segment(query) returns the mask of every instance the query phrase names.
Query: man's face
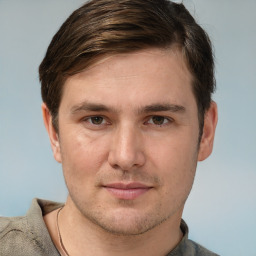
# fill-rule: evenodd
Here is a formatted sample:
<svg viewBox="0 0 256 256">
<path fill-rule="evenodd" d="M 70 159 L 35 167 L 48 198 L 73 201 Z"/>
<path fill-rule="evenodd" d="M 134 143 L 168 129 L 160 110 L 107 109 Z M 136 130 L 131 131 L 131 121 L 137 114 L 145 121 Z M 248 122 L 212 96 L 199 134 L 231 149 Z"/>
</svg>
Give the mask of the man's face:
<svg viewBox="0 0 256 256">
<path fill-rule="evenodd" d="M 198 157 L 198 139 L 199 131 L 197 107 L 195 98 L 192 92 L 192 78 L 178 50 L 170 50 L 150 49 L 134 53 L 118 55 L 106 58 L 89 69 L 68 79 L 65 84 L 59 111 L 59 132 L 58 136 L 59 150 L 55 151 L 55 157 L 57 161 L 62 162 L 64 174 L 73 208 L 95 224 L 111 232 L 122 234 L 139 234 L 151 229 L 163 222 L 172 220 L 181 216 L 184 204 L 192 186 Z"/>
</svg>

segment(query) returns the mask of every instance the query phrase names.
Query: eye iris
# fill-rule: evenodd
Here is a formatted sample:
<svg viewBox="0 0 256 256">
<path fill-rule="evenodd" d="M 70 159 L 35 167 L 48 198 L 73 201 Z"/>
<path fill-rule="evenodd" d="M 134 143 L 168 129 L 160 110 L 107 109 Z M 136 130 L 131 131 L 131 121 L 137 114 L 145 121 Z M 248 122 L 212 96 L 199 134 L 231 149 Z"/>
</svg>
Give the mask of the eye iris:
<svg viewBox="0 0 256 256">
<path fill-rule="evenodd" d="M 102 123 L 103 122 L 103 118 L 101 117 L 92 117 L 91 120 L 93 124 L 97 124 L 98 125 Z"/>
<path fill-rule="evenodd" d="M 154 116 L 153 118 L 152 116 L 153 123 L 157 125 L 162 125 L 164 122 L 164 117 L 158 116 Z"/>
</svg>

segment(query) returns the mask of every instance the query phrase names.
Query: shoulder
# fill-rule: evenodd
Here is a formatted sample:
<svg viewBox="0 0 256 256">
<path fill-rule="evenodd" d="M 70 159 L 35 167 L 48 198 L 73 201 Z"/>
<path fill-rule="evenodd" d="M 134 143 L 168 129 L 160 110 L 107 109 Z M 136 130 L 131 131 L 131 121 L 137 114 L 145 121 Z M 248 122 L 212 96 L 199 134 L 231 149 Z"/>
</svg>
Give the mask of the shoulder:
<svg viewBox="0 0 256 256">
<path fill-rule="evenodd" d="M 32 203 L 30 208 L 25 216 L 21 217 L 0 217 L 0 255 L 3 256 L 33 256 L 48 255 L 59 256 L 59 254 L 56 250 L 55 246 L 53 245 L 47 229 L 43 220 L 43 213 L 48 212 L 48 208 L 51 209 L 59 206 L 59 204 L 48 201 L 38 200 L 40 199 L 34 199 Z"/>
<path fill-rule="evenodd" d="M 11 234 L 13 232 L 23 232 L 26 227 L 26 217 L 0 217 L 0 239 L 2 239 L 6 236 Z"/>
<path fill-rule="evenodd" d="M 33 236 L 33 235 L 28 229 L 27 217 L 15 217 L 9 218 L 5 217 L 1 217 L 0 220 L 0 255 L 19 255 L 22 248 L 28 248 L 32 246 L 32 248 L 34 243 Z"/>
<path fill-rule="evenodd" d="M 173 251 L 170 252 L 167 256 L 212 256 L 219 256 L 197 243 L 189 239 L 188 238 L 188 227 L 184 220 L 181 220 L 181 229 L 184 235 L 183 239 L 180 242 Z"/>
<path fill-rule="evenodd" d="M 215 254 L 199 244 L 191 240 L 187 239 L 183 239 L 179 245 L 171 252 L 166 256 L 170 256 L 210 256 L 220 256 L 216 254 Z"/>
<path fill-rule="evenodd" d="M 186 241 L 186 245 L 188 249 L 189 247 L 189 251 L 192 253 L 189 255 L 204 256 L 218 256 L 218 255 L 212 252 L 201 245 L 189 239 Z"/>
</svg>

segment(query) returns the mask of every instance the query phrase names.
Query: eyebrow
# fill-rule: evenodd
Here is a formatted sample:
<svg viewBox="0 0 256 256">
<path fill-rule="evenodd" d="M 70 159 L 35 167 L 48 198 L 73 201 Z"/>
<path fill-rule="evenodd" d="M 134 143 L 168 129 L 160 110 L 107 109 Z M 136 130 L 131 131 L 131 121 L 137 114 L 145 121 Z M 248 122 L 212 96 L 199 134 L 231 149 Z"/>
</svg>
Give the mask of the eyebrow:
<svg viewBox="0 0 256 256">
<path fill-rule="evenodd" d="M 186 110 L 184 106 L 173 104 L 153 104 L 144 107 L 137 112 L 142 113 L 159 112 L 165 111 L 174 112 L 185 112 L 185 110 Z"/>
<path fill-rule="evenodd" d="M 82 104 L 76 105 L 71 108 L 71 113 L 74 114 L 81 111 L 85 111 L 100 112 L 118 112 L 115 109 L 108 107 L 102 104 L 97 104 L 93 103 L 83 102 Z"/>
<path fill-rule="evenodd" d="M 177 112 L 185 112 L 186 110 L 184 106 L 173 104 L 165 104 L 160 103 L 156 104 L 153 104 L 141 107 L 137 111 L 138 114 L 148 113 L 155 112 L 162 112 L 167 111 L 176 113 Z M 119 110 L 105 105 L 103 104 L 91 103 L 87 102 L 83 102 L 82 104 L 76 105 L 71 108 L 71 114 L 74 114 L 81 111 L 103 112 L 110 112 L 115 113 L 119 112 Z"/>
</svg>

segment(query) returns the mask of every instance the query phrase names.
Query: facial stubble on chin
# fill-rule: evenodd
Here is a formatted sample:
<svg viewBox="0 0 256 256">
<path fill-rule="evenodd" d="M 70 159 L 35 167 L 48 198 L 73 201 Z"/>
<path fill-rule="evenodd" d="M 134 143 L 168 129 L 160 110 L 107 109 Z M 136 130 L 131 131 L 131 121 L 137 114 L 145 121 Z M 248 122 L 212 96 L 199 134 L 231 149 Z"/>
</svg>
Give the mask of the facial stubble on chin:
<svg viewBox="0 0 256 256">
<path fill-rule="evenodd" d="M 189 194 L 192 187 L 194 177 L 194 172 L 190 169 L 190 175 L 193 175 L 191 178 L 191 184 L 187 187 L 183 197 L 181 201 L 177 200 L 173 200 L 173 210 L 168 213 L 164 214 L 157 210 L 162 208 L 162 202 L 158 202 L 153 211 L 146 214 L 143 217 L 139 216 L 133 216 L 130 226 L 134 228 L 127 229 L 127 227 L 123 228 L 118 225 L 118 220 L 116 224 L 116 218 L 113 216 L 106 219 L 106 210 L 104 207 L 100 206 L 92 210 L 88 210 L 86 203 L 76 201 L 77 196 L 72 194 L 72 188 L 70 191 L 70 196 L 72 200 L 76 207 L 86 220 L 94 224 L 98 228 L 110 234 L 120 236 L 126 236 L 124 237 L 142 235 L 160 225 L 170 219 L 176 212 L 180 210 L 182 211 L 186 200 Z M 117 200 L 117 205 L 124 208 L 131 209 L 135 204 L 133 200 L 122 200 Z M 154 180 L 160 182 L 158 178 L 154 177 Z"/>
<path fill-rule="evenodd" d="M 142 235 L 153 229 L 161 224 L 167 220 L 171 217 L 171 215 L 164 218 L 159 218 L 159 216 L 155 216 L 156 219 L 160 219 L 161 220 L 156 221 L 152 221 L 152 217 L 150 216 L 144 216 L 144 218 L 143 219 L 139 218 L 135 218 L 133 219 L 133 223 L 130 223 L 130 226 L 133 226 L 133 229 L 121 228 L 121 229 L 116 227 L 118 226 L 110 224 L 115 223 L 115 220 L 113 219 L 106 222 L 102 216 L 101 217 L 102 213 L 101 211 L 100 214 L 99 214 L 95 212 L 91 212 L 91 214 L 88 214 L 88 212 L 83 210 L 84 209 L 78 206 L 80 205 L 76 205 L 76 206 L 82 214 L 88 221 L 92 223 L 98 228 L 102 231 L 106 231 L 105 232 L 115 236 L 132 237 Z M 133 203 L 133 202 L 125 200 L 119 200 L 120 205 L 127 207 L 132 207 Z"/>
<path fill-rule="evenodd" d="M 183 209 L 185 203 L 192 187 L 194 179 L 195 171 L 197 164 L 197 159 L 199 147 L 198 148 L 196 144 L 194 155 L 194 160 L 190 170 L 188 170 L 189 172 L 191 182 L 185 189 L 186 191 L 181 201 L 177 200 L 173 200 L 174 210 L 168 213 L 170 214 L 162 215 L 158 213 L 157 208 L 162 208 L 162 204 L 160 201 L 155 209 L 153 219 L 151 214 L 146 215 L 141 218 L 138 216 L 134 217 L 133 222 L 130 224 L 134 226 L 133 230 L 124 229 L 120 229 L 117 225 L 110 225 L 115 222 L 115 218 L 110 218 L 106 221 L 104 214 L 105 209 L 101 206 L 97 206 L 96 210 L 90 211 L 90 206 L 83 202 L 80 202 L 76 194 L 80 192 L 76 189 L 72 189 L 67 182 L 66 177 L 65 178 L 67 187 L 69 191 L 69 195 L 73 202 L 75 206 L 79 211 L 85 219 L 92 223 L 102 230 L 107 232 L 113 235 L 124 236 L 134 236 L 141 235 L 155 228 L 165 222 L 173 216 L 178 210 Z M 152 182 L 156 187 L 160 187 L 162 185 L 162 181 L 156 176 L 151 176 L 146 173 L 139 171 L 134 172 L 126 171 L 115 171 L 114 174 L 109 175 L 109 174 L 100 176 L 96 181 L 96 184 L 101 184 L 102 182 L 106 182 L 116 180 L 123 181 L 127 181 Z M 123 200 L 119 199 L 117 204 L 121 207 L 133 208 L 134 204 L 134 200 Z M 85 208 L 87 207 L 89 211 Z"/>
<path fill-rule="evenodd" d="M 107 211 L 102 206 L 98 206 L 95 210 L 91 211 L 86 209 L 86 203 L 82 203 L 75 199 L 78 197 L 74 194 L 72 192 L 76 193 L 71 187 L 69 195 L 76 207 L 83 216 L 90 222 L 94 224 L 101 229 L 111 234 L 121 236 L 129 236 L 140 235 L 152 229 L 159 224 L 158 223 L 153 226 L 149 224 L 150 216 L 145 216 L 142 220 L 139 215 L 133 219 L 131 226 L 135 226 L 134 231 L 129 230 L 122 230 L 117 228 L 118 225 L 110 225 L 116 222 L 116 219 L 113 217 L 106 221 L 106 217 L 103 212 Z M 97 180 L 96 184 L 100 184 L 104 182 L 112 181 L 115 179 L 123 182 L 128 181 L 134 180 L 142 182 L 146 182 L 152 184 L 156 187 L 161 186 L 161 182 L 159 178 L 155 176 L 150 176 L 141 172 L 134 172 L 132 175 L 131 172 L 122 171 L 118 175 L 117 172 L 113 175 L 103 175 Z M 124 208 L 131 209 L 137 204 L 132 200 L 116 199 L 116 205 Z"/>
</svg>

